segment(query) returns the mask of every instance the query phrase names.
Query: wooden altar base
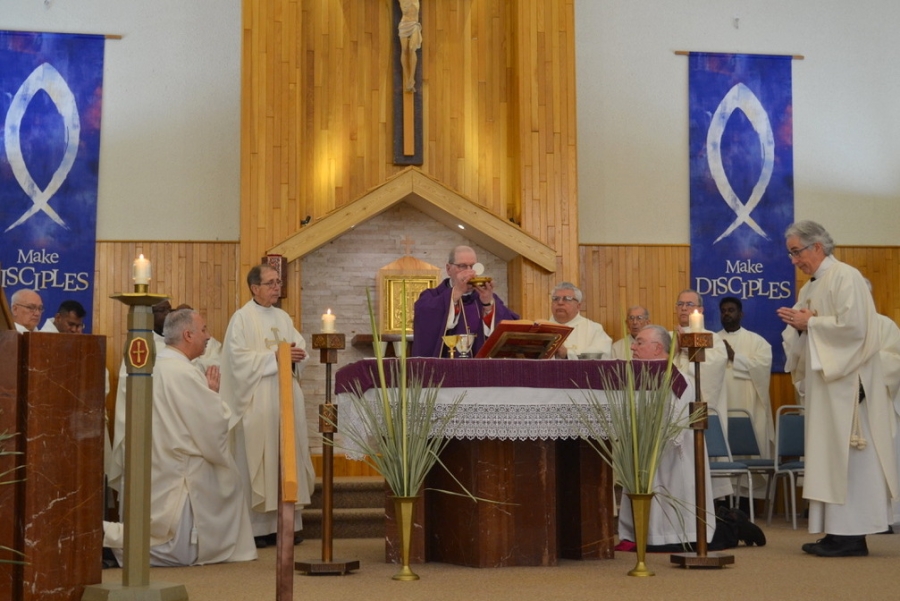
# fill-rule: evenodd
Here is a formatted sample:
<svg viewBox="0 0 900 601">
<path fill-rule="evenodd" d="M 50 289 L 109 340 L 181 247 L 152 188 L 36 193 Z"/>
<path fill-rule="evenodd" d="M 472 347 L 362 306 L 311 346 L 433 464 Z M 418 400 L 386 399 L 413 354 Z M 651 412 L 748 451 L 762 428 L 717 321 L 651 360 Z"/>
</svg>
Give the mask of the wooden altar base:
<svg viewBox="0 0 900 601">
<path fill-rule="evenodd" d="M 556 566 L 560 557 L 575 559 L 613 558 L 614 536 L 611 470 L 585 441 L 575 440 L 517 441 L 511 440 L 461 440 L 453 439 L 442 454 L 441 460 L 458 480 L 476 497 L 500 502 L 473 501 L 467 497 L 445 494 L 438 490 L 460 492 L 459 486 L 442 467 L 436 465 L 427 478 L 424 503 L 417 503 L 410 563 L 436 561 L 472 567 Z M 386 504 L 387 524 L 386 560 L 396 561 L 398 546 L 396 526 L 392 519 L 391 502 Z"/>
</svg>

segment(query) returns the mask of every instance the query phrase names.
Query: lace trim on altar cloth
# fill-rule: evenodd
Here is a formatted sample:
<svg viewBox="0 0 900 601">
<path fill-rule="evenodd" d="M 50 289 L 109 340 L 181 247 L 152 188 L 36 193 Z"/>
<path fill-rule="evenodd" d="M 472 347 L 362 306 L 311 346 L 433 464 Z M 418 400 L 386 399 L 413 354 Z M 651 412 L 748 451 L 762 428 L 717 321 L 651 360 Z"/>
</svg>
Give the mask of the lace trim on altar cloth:
<svg viewBox="0 0 900 601">
<path fill-rule="evenodd" d="M 589 416 L 585 406 L 569 405 L 506 405 L 460 404 L 456 407 L 456 413 L 444 431 L 447 438 L 466 439 L 538 440 L 584 438 L 590 437 L 592 432 L 605 432 L 604 427 L 593 414 Z M 355 412 L 349 411 L 341 419 L 351 423 L 347 426 L 358 431 L 360 427 Z M 435 409 L 435 417 L 440 422 L 452 408 L 448 405 L 437 405 Z M 358 449 L 343 447 L 349 458 L 359 458 Z M 590 418 L 591 428 L 584 422 Z M 608 424 L 608 407 L 606 418 Z"/>
<path fill-rule="evenodd" d="M 584 420 L 588 419 L 584 406 L 565 405 L 470 405 L 460 404 L 457 408 L 456 414 L 445 431 L 445 436 L 452 438 L 471 439 L 544 440 L 589 437 L 591 432 Z M 439 417 L 443 417 L 450 408 L 445 406 L 437 406 L 436 411 Z M 591 418 L 594 431 L 604 431 L 602 427 L 595 419 Z"/>
</svg>

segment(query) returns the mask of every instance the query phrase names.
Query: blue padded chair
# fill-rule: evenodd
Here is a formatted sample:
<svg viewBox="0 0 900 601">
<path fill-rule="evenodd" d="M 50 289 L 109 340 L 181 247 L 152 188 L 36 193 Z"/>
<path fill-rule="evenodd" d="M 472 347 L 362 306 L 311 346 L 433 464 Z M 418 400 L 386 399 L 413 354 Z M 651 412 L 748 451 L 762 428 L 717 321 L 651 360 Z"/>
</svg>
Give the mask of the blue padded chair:
<svg viewBox="0 0 900 601">
<path fill-rule="evenodd" d="M 766 513 L 769 505 L 774 473 L 774 459 L 760 457 L 761 453 L 756 436 L 751 414 L 746 409 L 728 409 L 728 443 L 733 457 L 737 457 L 739 462 L 746 463 L 752 474 L 762 475 L 766 478 L 765 511 Z"/>
<path fill-rule="evenodd" d="M 777 409 L 775 418 L 776 434 L 774 477 L 777 486 L 777 479 L 787 477 L 789 482 L 790 506 L 793 528 L 797 529 L 797 515 L 796 486 L 797 478 L 802 477 L 804 473 L 805 435 L 805 420 L 803 405 L 785 405 Z M 773 507 L 774 503 L 770 503 L 768 509 L 767 524 L 771 523 Z M 787 505 L 788 491 L 785 491 L 785 511 L 787 516 Z"/>
<path fill-rule="evenodd" d="M 714 478 L 723 477 L 736 478 L 739 485 L 741 476 L 746 476 L 751 497 L 753 493 L 751 472 L 747 464 L 733 460 L 718 414 L 710 413 L 708 417 L 708 425 L 705 431 L 705 438 L 710 469 L 710 476 Z M 750 522 L 754 521 L 754 510 L 752 502 L 750 508 Z M 731 507 L 734 504 L 732 496 Z"/>
</svg>

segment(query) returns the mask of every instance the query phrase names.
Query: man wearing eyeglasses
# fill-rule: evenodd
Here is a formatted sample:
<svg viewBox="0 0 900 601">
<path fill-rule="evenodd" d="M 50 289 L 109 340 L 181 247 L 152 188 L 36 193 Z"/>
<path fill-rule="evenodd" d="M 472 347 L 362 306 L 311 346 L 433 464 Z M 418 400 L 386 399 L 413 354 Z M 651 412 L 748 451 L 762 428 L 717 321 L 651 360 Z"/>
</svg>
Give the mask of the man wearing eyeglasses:
<svg viewBox="0 0 900 601">
<path fill-rule="evenodd" d="M 612 340 L 605 332 L 602 325 L 586 318 L 580 314 L 583 295 L 581 290 L 570 282 L 561 282 L 555 286 L 550 297 L 552 315 L 550 319 L 551 322 L 574 328 L 555 354 L 557 359 L 578 359 L 582 356 L 589 356 L 593 358 L 608 358 L 611 350 Z"/>
<path fill-rule="evenodd" d="M 702 399 L 721 416 L 727 416 L 728 406 L 725 385 L 725 375 L 727 363 L 727 352 L 723 340 L 717 334 L 712 333 L 714 347 L 705 349 L 705 361 L 700 363 L 700 386 Z M 676 344 L 680 333 L 689 331 L 690 317 L 694 312 L 704 313 L 702 297 L 694 290 L 686 289 L 679 294 L 676 304 L 676 315 L 678 326 L 672 335 Z M 674 363 L 681 373 L 693 379 L 695 374 L 695 366 L 689 359 L 687 349 L 683 348 L 675 354 Z M 713 497 L 717 499 L 732 494 L 733 487 L 727 478 L 716 478 L 713 482 Z M 727 437 L 727 418 L 720 421 Z"/>
<path fill-rule="evenodd" d="M 693 431 L 687 428 L 665 448 L 660 457 L 660 463 L 653 489 L 670 497 L 674 502 L 652 503 L 648 527 L 647 542 L 653 552 L 678 552 L 684 549 L 683 545 L 694 544 L 697 539 L 696 514 L 694 510 L 695 492 Z M 632 344 L 633 359 L 648 361 L 667 361 L 672 341 L 671 335 L 662 326 L 650 324 L 640 328 Z M 631 550 L 635 539 L 633 514 L 631 504 L 626 502 L 620 506 L 618 531 L 621 542 L 616 550 Z M 705 485 L 707 516 L 705 520 L 707 542 L 712 543 L 715 529 L 715 521 L 710 511 L 713 505 L 712 490 L 712 481 L 708 468 L 705 472 Z M 674 400 L 678 414 L 682 419 L 689 409 L 688 404 L 693 398 L 693 378 L 687 378 L 690 387 L 681 397 Z"/>
<path fill-rule="evenodd" d="M 17 331 L 21 333 L 37 331 L 37 327 L 39 323 L 44 310 L 43 304 L 40 296 L 36 291 L 28 289 L 20 289 L 13 294 L 10 301 L 13 320 Z"/>
<path fill-rule="evenodd" d="M 632 350 L 632 346 L 638 334 L 643 327 L 650 324 L 649 311 L 644 307 L 638 305 L 629 308 L 627 315 L 626 322 L 628 333 L 622 338 L 613 343 L 611 351 L 611 359 L 627 360 L 631 356 Z"/>
<path fill-rule="evenodd" d="M 448 350 L 443 342 L 443 335 L 475 334 L 475 338 L 470 355 L 475 356 L 493 330 L 495 324 L 503 320 L 516 320 L 520 317 L 508 308 L 493 290 L 493 282 L 489 281 L 475 285 L 469 282 L 478 275 L 474 269 L 477 263 L 477 255 L 470 246 L 458 246 L 450 252 L 446 269 L 448 277 L 435 287 L 422 291 L 414 306 L 413 344 L 412 356 L 429 357 L 448 356 Z"/>
<path fill-rule="evenodd" d="M 278 504 L 280 419 L 277 349 L 279 342 L 289 342 L 294 376 L 292 382 L 295 446 L 297 462 L 298 505 L 309 505 L 315 477 L 310 457 L 304 397 L 299 384 L 300 375 L 308 360 L 305 340 L 295 328 L 290 315 L 276 306 L 281 295 L 282 282 L 273 268 L 265 264 L 253 267 L 246 276 L 252 298 L 231 317 L 223 343 L 220 393 L 233 412 L 235 459 L 241 472 L 250 507 L 250 518 L 256 544 L 259 548 L 275 543 Z M 300 543 L 301 513 L 298 509 L 295 513 L 295 543 Z"/>
<path fill-rule="evenodd" d="M 803 552 L 824 557 L 863 556 L 868 554 L 866 535 L 886 531 L 891 513 L 890 499 L 900 494 L 892 436 L 893 411 L 887 392 L 880 355 L 882 344 L 878 317 L 872 297 L 860 272 L 833 257 L 834 242 L 824 227 L 813 221 L 802 221 L 791 225 L 784 234 L 787 250 L 793 264 L 812 279 L 800 289 L 797 303 L 792 307 L 780 307 L 776 313 L 786 326 L 782 335 L 786 358 L 785 369 L 805 392 L 806 447 L 803 495 L 809 502 L 809 533 L 826 533 L 822 539 L 802 546 Z"/>
</svg>

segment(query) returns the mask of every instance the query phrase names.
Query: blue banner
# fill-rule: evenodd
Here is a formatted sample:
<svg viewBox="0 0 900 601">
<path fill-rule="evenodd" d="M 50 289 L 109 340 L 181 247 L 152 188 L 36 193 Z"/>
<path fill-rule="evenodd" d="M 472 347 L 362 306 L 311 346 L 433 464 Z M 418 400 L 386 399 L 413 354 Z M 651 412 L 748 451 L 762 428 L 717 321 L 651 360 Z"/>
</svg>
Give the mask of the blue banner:
<svg viewBox="0 0 900 601">
<path fill-rule="evenodd" d="M 720 331 L 718 304 L 722 297 L 733 296 L 742 300 L 744 313 L 743 327 L 764 336 L 773 346 L 773 371 L 782 371 L 785 358 L 780 339 L 783 323 L 776 318 L 776 308 L 793 302 L 796 273 L 785 249 L 783 233 L 793 221 L 792 89 L 791 57 L 692 53 L 689 58 L 691 267 L 691 285 L 703 296 L 707 330 Z"/>
<path fill-rule="evenodd" d="M 76 300 L 86 308 L 85 332 L 91 332 L 93 284 L 95 264 L 97 200 L 104 54 L 104 37 L 96 36 L 0 31 L 0 213 L 0 262 L 3 285 L 8 297 L 19 288 L 35 289 L 41 295 L 45 310 L 41 323 L 52 317 L 63 300 Z"/>
</svg>

